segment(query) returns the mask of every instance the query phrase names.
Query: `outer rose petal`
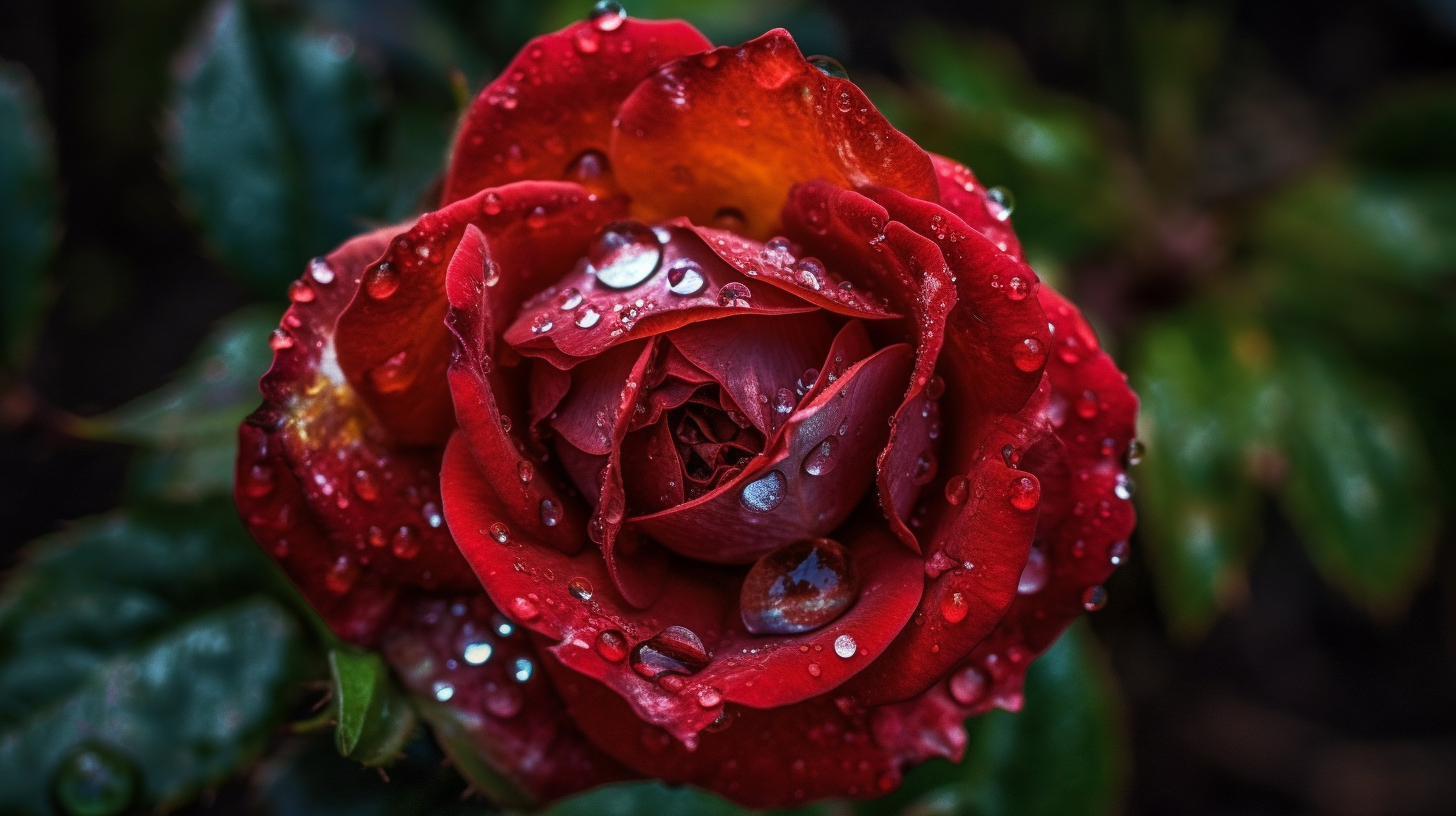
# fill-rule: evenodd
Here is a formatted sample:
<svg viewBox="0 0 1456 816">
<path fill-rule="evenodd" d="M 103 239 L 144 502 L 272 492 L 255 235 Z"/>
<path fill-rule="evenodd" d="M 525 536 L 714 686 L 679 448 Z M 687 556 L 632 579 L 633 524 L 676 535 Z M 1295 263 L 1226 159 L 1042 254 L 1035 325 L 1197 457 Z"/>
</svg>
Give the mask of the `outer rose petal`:
<svg viewBox="0 0 1456 816">
<path fill-rule="evenodd" d="M 669 63 L 635 89 L 619 109 L 610 155 L 622 188 L 632 196 L 634 213 L 648 221 L 684 215 L 697 224 L 708 224 L 722 208 L 739 210 L 746 222 L 745 234 L 762 239 L 774 233 L 781 208 L 792 185 L 820 178 L 840 186 L 882 185 L 931 201 L 939 200 L 938 186 L 928 154 L 889 124 L 850 80 L 826 76 L 804 60 L 788 33 L 779 28 L 736 48 L 722 48 Z"/>
<path fill-rule="evenodd" d="M 421 599 L 383 637 L 382 650 L 411 693 L 419 697 L 426 716 L 435 726 L 465 737 L 474 750 L 518 788 L 540 803 L 599 785 L 635 776 L 585 738 L 563 708 L 550 679 L 537 669 L 540 659 L 525 632 L 512 632 L 485 594 Z M 457 745 L 445 740 L 442 745 L 448 752 Z"/>
<path fill-rule="evenodd" d="M 314 260 L 305 276 L 292 287 L 294 301 L 274 336 L 275 360 L 261 384 L 265 402 L 240 430 L 236 501 L 248 527 L 335 631 L 358 644 L 371 642 L 392 606 L 398 585 L 468 591 L 474 582 L 462 578 L 464 564 L 443 525 L 438 490 L 438 454 L 428 451 L 395 451 L 391 437 L 372 420 L 338 367 L 334 350 L 334 322 L 358 287 L 365 264 L 377 255 L 399 228 L 389 228 L 350 240 L 328 257 Z"/>
<path fill-rule="evenodd" d="M 444 323 L 448 305 L 445 295 L 446 271 L 467 225 L 474 224 L 484 235 L 485 254 L 499 281 L 488 299 L 495 325 L 502 325 L 523 299 L 563 274 L 584 251 L 592 232 L 619 212 L 620 200 L 601 201 L 577 185 L 558 182 L 524 182 L 484 192 L 421 217 L 412 228 L 394 239 L 381 257 L 365 271 L 364 283 L 338 322 L 338 358 L 340 367 L 380 421 L 403 443 L 442 445 L 455 424 L 448 384 L 444 375 L 452 354 L 453 340 Z"/>
<path fill-rule="evenodd" d="M 601 31 L 585 20 L 531 41 L 473 103 L 456 137 L 444 191 L 444 202 L 448 204 L 489 187 L 526 179 L 560 179 L 571 161 L 585 150 L 608 150 L 612 120 L 618 106 L 639 82 L 665 61 L 711 49 L 711 43 L 689 25 L 680 21 L 647 21 L 628 18 L 614 31 Z"/>
<path fill-rule="evenodd" d="M 836 621 L 816 631 L 790 636 L 751 636 L 743 631 L 737 607 L 735 574 L 678 560 L 661 578 L 660 591 L 646 608 L 634 608 L 616 591 L 601 554 L 590 549 L 570 556 L 513 535 L 502 542 L 490 532 L 496 505 L 478 474 L 478 466 L 465 447 L 452 441 L 446 452 L 444 481 L 447 513 L 463 550 L 492 597 L 506 614 L 548 640 L 550 654 L 570 669 L 609 685 L 641 718 L 669 731 L 680 740 L 691 740 L 718 717 L 726 702 L 768 708 L 794 703 L 836 687 L 873 660 L 904 625 L 920 596 L 920 563 L 882 533 L 871 531 L 845 542 L 866 578 L 860 601 Z M 670 624 L 686 627 L 699 636 L 713 657 L 708 665 L 673 688 L 647 679 L 631 669 L 624 649 L 649 639 Z M 626 647 L 613 653 L 598 646 L 602 631 L 618 632 Z M 857 649 L 851 657 L 839 658 L 833 648 L 842 634 L 854 639 Z"/>
<path fill-rule="evenodd" d="M 941 205 L 1014 258 L 1022 259 L 1022 250 L 1009 216 L 1002 207 L 989 201 L 986 194 L 987 188 L 980 184 L 971 170 L 964 165 L 942 156 L 931 154 L 939 185 Z"/>
</svg>

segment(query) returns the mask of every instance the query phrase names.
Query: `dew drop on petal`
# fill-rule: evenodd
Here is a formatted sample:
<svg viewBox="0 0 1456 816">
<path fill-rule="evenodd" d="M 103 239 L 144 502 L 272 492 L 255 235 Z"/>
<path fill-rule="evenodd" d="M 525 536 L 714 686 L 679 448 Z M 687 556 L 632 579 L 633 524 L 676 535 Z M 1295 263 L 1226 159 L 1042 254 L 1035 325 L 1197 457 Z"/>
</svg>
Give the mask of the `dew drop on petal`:
<svg viewBox="0 0 1456 816">
<path fill-rule="evenodd" d="M 590 23 L 596 30 L 604 32 L 614 31 L 620 27 L 625 20 L 627 15 L 622 3 L 612 0 L 600 0 L 594 5 L 589 17 Z"/>
<path fill-rule="evenodd" d="M 579 307 L 575 314 L 574 325 L 580 328 L 591 328 L 599 323 L 601 316 L 600 312 L 595 305 L 588 303 Z"/>
<path fill-rule="evenodd" d="M 1044 551 L 1038 546 L 1033 546 L 1029 553 L 1028 560 L 1019 579 L 1017 590 L 1019 594 L 1034 594 L 1045 587 L 1049 574 L 1049 563 Z"/>
<path fill-rule="evenodd" d="M 1014 196 L 1006 187 L 996 186 L 986 190 L 985 197 L 985 206 L 988 213 L 998 221 L 1006 221 L 1011 215 L 1015 206 Z"/>
<path fill-rule="evenodd" d="M 504 544 L 508 542 L 510 538 L 510 532 L 508 526 L 502 522 L 496 522 L 490 526 L 490 535 L 497 543 Z"/>
<path fill-rule="evenodd" d="M 830 472 L 839 461 L 835 455 L 840 441 L 834 435 L 826 438 L 812 448 L 805 458 L 803 464 L 805 472 L 813 476 L 819 476 Z"/>
<path fill-rule="evenodd" d="M 1042 344 L 1034 338 L 1026 338 L 1014 346 L 1012 352 L 1013 360 L 1017 368 L 1025 372 L 1033 372 L 1040 368 L 1045 362 L 1046 354 Z"/>
<path fill-rule="evenodd" d="M 691 675 L 709 665 L 710 657 L 700 638 L 691 630 L 682 626 L 670 626 L 632 649 L 631 654 L 631 667 L 639 674 L 650 679 L 655 679 L 668 675 Z"/>
<path fill-rule="evenodd" d="M 1028 511 L 1036 507 L 1039 502 L 1040 494 L 1040 483 L 1033 477 L 1026 474 L 1013 479 L 1011 483 L 1011 505 L 1019 510 Z"/>
<path fill-rule="evenodd" d="M 972 705 L 981 699 L 988 690 L 989 683 L 985 673 L 975 666 L 968 666 L 957 670 L 951 674 L 948 680 L 948 687 L 953 699 L 962 705 Z"/>
<path fill-rule="evenodd" d="M 615 629 L 609 629 L 599 632 L 594 642 L 595 651 L 602 657 L 611 662 L 620 662 L 627 656 L 628 644 L 626 637 L 623 633 Z"/>
<path fill-rule="evenodd" d="M 941 611 L 944 618 L 950 623 L 957 623 L 964 619 L 968 611 L 968 602 L 964 593 L 958 590 L 954 590 L 944 594 L 941 601 Z"/>
<path fill-rule="evenodd" d="M 657 269 L 662 259 L 662 251 L 657 236 L 651 228 L 641 222 L 631 221 L 619 221 L 607 224 L 596 234 L 588 251 L 589 269 L 604 286 L 618 290 L 632 288 L 647 280 Z"/>
<path fill-rule="evenodd" d="M 573 577 L 568 583 L 568 592 L 575 598 L 582 601 L 590 600 L 593 596 L 594 592 L 593 586 L 589 580 L 583 577 Z"/>
<path fill-rule="evenodd" d="M 815 55 L 805 58 L 808 63 L 827 76 L 839 78 L 848 78 L 849 74 L 843 65 L 837 60 L 832 57 L 821 55 Z"/>
<path fill-rule="evenodd" d="M 740 282 L 734 281 L 726 284 L 720 288 L 717 298 L 719 305 L 725 307 L 736 307 L 740 308 L 747 307 L 752 297 L 752 292 L 746 285 Z"/>
<path fill-rule="evenodd" d="M 814 538 L 783 545 L 759 558 L 745 576 L 740 593 L 740 615 L 746 629 L 753 634 L 789 634 L 810 631 L 828 624 L 849 609 L 857 599 L 859 592 L 859 579 L 849 552 L 839 543 L 827 538 Z"/>
<path fill-rule="evenodd" d="M 956 475 L 947 480 L 944 490 L 945 499 L 953 506 L 959 506 L 967 499 L 969 492 L 969 480 L 966 476 Z"/>
<path fill-rule="evenodd" d="M 1095 585 L 1086 589 L 1082 596 L 1082 604 L 1084 609 L 1088 611 L 1097 611 L 1103 608 L 1106 604 L 1108 600 L 1108 593 L 1102 585 Z"/>
<path fill-rule="evenodd" d="M 364 288 L 367 295 L 376 300 L 386 299 L 396 292 L 400 284 L 399 276 L 388 262 L 382 262 L 368 269 L 364 276 Z"/>
<path fill-rule="evenodd" d="M 788 481 L 780 470 L 771 470 L 766 474 L 744 485 L 740 495 L 742 505 L 751 511 L 763 513 L 772 511 L 784 500 Z"/>
<path fill-rule="evenodd" d="M 309 303 L 315 299 L 315 292 L 306 280 L 298 279 L 289 284 L 288 291 L 288 295 L 290 300 L 296 303 Z"/>
<path fill-rule="evenodd" d="M 673 262 L 668 271 L 668 277 L 669 291 L 676 295 L 683 296 L 690 296 L 698 294 L 705 286 L 706 282 L 701 267 L 697 262 L 687 258 L 682 258 Z"/>
<path fill-rule="evenodd" d="M 1139 439 L 1133 439 L 1129 441 L 1125 459 L 1127 466 L 1134 466 L 1138 465 L 1142 462 L 1145 455 L 1145 446 Z"/>
<path fill-rule="evenodd" d="M 1109 560 L 1112 566 L 1119 566 L 1126 558 L 1129 549 L 1127 541 L 1121 540 L 1112 544 L 1109 550 Z"/>
<path fill-rule="evenodd" d="M 1123 473 L 1117 473 L 1116 480 L 1114 486 L 1114 493 L 1119 499 L 1126 500 L 1130 500 L 1135 493 L 1136 485 L 1132 478 Z"/>
<path fill-rule="evenodd" d="M 857 643 L 853 637 L 847 634 L 844 634 L 837 637 L 834 642 L 834 652 L 841 658 L 847 659 L 852 657 L 856 654 L 858 647 Z"/>
<path fill-rule="evenodd" d="M 560 521 L 562 517 L 562 510 L 559 504 L 551 498 L 544 498 L 540 500 L 539 509 L 540 518 L 543 525 L 547 527 L 555 527 Z"/>
</svg>

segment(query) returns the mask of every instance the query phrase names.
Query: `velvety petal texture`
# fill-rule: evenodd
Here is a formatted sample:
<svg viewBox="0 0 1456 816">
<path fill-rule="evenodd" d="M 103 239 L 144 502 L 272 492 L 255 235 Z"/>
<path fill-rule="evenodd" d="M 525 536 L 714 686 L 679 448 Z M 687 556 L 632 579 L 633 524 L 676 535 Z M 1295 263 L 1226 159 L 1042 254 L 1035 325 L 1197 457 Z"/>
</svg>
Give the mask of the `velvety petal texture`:
<svg viewBox="0 0 1456 816">
<path fill-rule="evenodd" d="M 455 762 L 504 781 L 513 805 L 538 805 L 601 783 L 641 776 L 701 786 L 749 807 L 784 807 L 832 797 L 869 798 L 894 790 L 909 765 L 965 752 L 964 719 L 994 708 L 1019 709 L 1025 669 L 1079 615 L 1099 607 L 1134 523 L 1127 466 L 1138 402 L 1084 318 L 1026 265 L 1001 198 L 959 163 L 927 153 L 887 123 L 858 88 L 776 30 L 739 47 L 714 48 L 686 23 L 633 20 L 604 5 L 590 19 L 531 42 L 467 110 L 453 146 L 442 207 L 407 224 L 362 235 L 308 266 L 273 341 L 274 365 L 262 382 L 264 404 L 240 429 L 236 501 L 249 530 L 341 638 L 382 651 Z"/>
</svg>

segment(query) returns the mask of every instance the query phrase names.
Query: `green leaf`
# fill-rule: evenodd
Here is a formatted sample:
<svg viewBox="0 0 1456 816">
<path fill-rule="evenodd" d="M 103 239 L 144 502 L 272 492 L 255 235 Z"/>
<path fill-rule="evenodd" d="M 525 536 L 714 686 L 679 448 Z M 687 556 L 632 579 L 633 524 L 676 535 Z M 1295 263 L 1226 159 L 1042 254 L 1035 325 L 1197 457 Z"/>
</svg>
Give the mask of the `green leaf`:
<svg viewBox="0 0 1456 816">
<path fill-rule="evenodd" d="M 1435 172 L 1456 175 L 1456 152 L 1450 148 L 1456 141 L 1456 84 L 1444 82 L 1410 89 L 1384 97 L 1355 124 L 1346 152 L 1358 166 L 1422 176 Z"/>
<path fill-rule="evenodd" d="M 1112 676 L 1085 622 L 1078 622 L 1029 668 L 1025 683 L 1025 704 L 1020 712 L 995 711 L 968 721 L 968 753 L 959 765 L 937 759 L 909 772 L 900 791 L 885 799 L 858 806 L 857 812 L 866 815 L 899 812 L 921 816 L 963 814 L 978 816 L 1075 816 L 1113 813 L 1118 806 L 1126 770 L 1127 745 Z"/>
<path fill-rule="evenodd" d="M 1326 578 L 1373 612 L 1388 614 L 1401 610 L 1423 578 L 1433 551 L 1438 516 L 1435 490 L 1424 444 L 1395 395 L 1366 380 L 1315 346 L 1303 345 L 1291 350 L 1283 367 L 1292 397 L 1292 421 L 1287 435 L 1291 471 L 1280 497 L 1317 568 Z"/>
<path fill-rule="evenodd" d="M 491 747 L 481 745 L 468 715 L 453 707 L 424 698 L 416 698 L 414 702 L 420 716 L 428 723 L 435 738 L 454 764 L 458 772 L 491 802 L 504 809 L 530 811 L 535 804 L 529 795 L 521 790 L 483 754 Z"/>
<path fill-rule="evenodd" d="M 56 243 L 58 231 L 55 169 L 50 135 L 33 85 L 23 69 L 0 62 L 0 256 L 5 259 L 0 275 L 0 363 L 19 368 L 28 349 L 45 299 L 44 269 Z"/>
<path fill-rule="evenodd" d="M 281 719 L 301 677 L 301 641 L 293 615 L 268 593 L 277 577 L 225 504 L 200 508 L 149 509 L 87 521 L 35 545 L 0 595 L 0 772 L 0 813 L 52 814 L 51 786 L 76 790 L 77 754 L 99 752 L 139 780 L 139 800 L 149 806 L 173 806 L 226 776 L 257 751 Z"/>
<path fill-rule="evenodd" d="M 414 731 L 415 717 L 406 697 L 398 690 L 384 661 L 377 653 L 365 652 L 340 645 L 329 652 L 329 659 L 333 682 L 333 705 L 337 714 L 336 745 L 340 754 L 368 766 L 387 766 L 395 760 Z"/>
<path fill-rule="evenodd" d="M 1275 444 L 1287 408 L 1285 395 L 1272 375 L 1273 343 L 1262 331 L 1214 315 L 1186 313 L 1147 331 L 1135 345 L 1142 353 L 1133 361 L 1131 380 L 1142 400 L 1139 434 L 1146 446 L 1146 458 L 1137 472 L 1143 541 L 1170 628 L 1185 638 L 1202 634 L 1218 614 L 1242 599 L 1247 560 L 1258 537 L 1259 496 L 1254 476 L 1277 476 L 1279 452 Z"/>
<path fill-rule="evenodd" d="M 358 219 L 378 211 L 366 201 L 368 134 L 377 110 L 347 37 L 313 31 L 282 17 L 280 12 L 243 0 L 223 0 L 212 7 L 192 42 L 174 91 L 168 140 L 169 156 L 180 187 L 218 254 L 248 282 L 266 291 L 277 291 L 297 274 L 309 257 L 323 253 L 361 228 Z"/>
<path fill-rule="evenodd" d="M 277 311 L 274 307 L 248 308 L 224 318 L 200 346 L 190 362 L 172 382 L 105 415 L 82 421 L 76 430 L 82 435 L 144 446 L 133 467 L 133 493 L 184 503 L 231 493 L 238 424 L 261 402 L 257 384 L 272 360 L 267 336 L 277 324 Z"/>
</svg>

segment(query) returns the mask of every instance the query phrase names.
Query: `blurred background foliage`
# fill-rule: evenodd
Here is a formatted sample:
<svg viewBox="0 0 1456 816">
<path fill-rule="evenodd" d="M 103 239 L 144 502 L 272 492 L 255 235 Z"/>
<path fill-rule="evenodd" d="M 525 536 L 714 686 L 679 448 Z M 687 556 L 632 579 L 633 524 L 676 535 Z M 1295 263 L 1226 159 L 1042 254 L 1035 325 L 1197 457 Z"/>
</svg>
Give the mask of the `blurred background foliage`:
<svg viewBox="0 0 1456 816">
<path fill-rule="evenodd" d="M 1025 711 L 972 720 L 967 761 L 924 765 L 886 800 L 810 808 L 818 814 L 995 814 L 1161 812 L 1431 813 L 1456 811 L 1456 582 L 1449 535 L 1456 471 L 1456 7 L 1446 0 L 1358 4 L 1042 0 L 1013 7 L 746 0 L 634 0 L 633 15 L 689 18 L 716 43 L 734 43 L 783 25 L 807 52 L 838 56 L 898 127 L 1015 194 L 1015 222 L 1033 268 L 1084 307 L 1143 399 L 1134 556 L 1109 585 L 1114 604 L 1064 637 L 1028 675 Z M 562 0 L 137 0 L 123 4 L 11 2 L 0 17 L 0 446 L 5 579 L 0 599 L 0 813 L 110 814 L 178 807 L 201 813 L 477 813 L 510 796 L 477 769 L 448 767 L 378 658 L 337 644 L 243 534 L 229 503 L 235 425 L 254 407 L 285 285 L 313 257 L 368 226 L 398 221 L 429 207 L 460 109 L 529 37 L 583 17 L 590 5 Z M 699 792 L 645 783 L 612 787 L 556 804 L 550 814 L 741 813 Z"/>
</svg>

